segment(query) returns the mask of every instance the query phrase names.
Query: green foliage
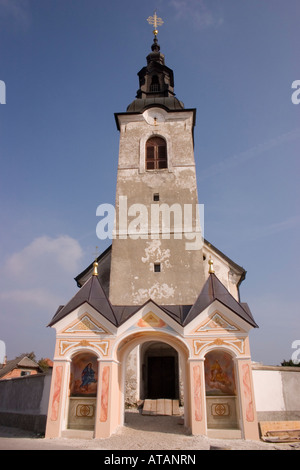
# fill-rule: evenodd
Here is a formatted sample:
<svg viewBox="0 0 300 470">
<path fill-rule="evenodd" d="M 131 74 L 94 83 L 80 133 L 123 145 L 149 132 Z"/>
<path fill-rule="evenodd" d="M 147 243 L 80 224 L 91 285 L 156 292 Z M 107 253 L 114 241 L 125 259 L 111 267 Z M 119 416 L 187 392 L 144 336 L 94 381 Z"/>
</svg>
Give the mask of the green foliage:
<svg viewBox="0 0 300 470">
<path fill-rule="evenodd" d="M 36 360 L 36 356 L 34 352 L 32 351 L 33 352 L 28 352 L 27 354 L 27 352 L 20 355 L 21 356 L 25 355 L 30 359 L 33 361 L 37 362 Z"/>
<path fill-rule="evenodd" d="M 46 372 L 49 368 L 49 364 L 47 360 L 48 359 L 41 358 L 38 362 L 39 367 L 44 371 L 42 372 Z"/>
<path fill-rule="evenodd" d="M 281 366 L 296 367 L 300 367 L 300 361 L 298 364 L 294 363 L 291 359 L 289 361 L 283 360 L 283 362 L 281 362 Z"/>
</svg>

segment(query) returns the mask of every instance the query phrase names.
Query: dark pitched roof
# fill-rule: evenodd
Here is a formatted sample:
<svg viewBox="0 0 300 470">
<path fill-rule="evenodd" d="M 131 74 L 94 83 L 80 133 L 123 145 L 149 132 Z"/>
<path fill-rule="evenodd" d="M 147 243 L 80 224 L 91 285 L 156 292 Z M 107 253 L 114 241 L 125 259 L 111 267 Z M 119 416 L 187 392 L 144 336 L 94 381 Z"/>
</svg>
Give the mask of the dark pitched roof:
<svg viewBox="0 0 300 470">
<path fill-rule="evenodd" d="M 235 299 L 221 282 L 213 272 L 209 277 L 196 301 L 188 313 L 183 323 L 184 326 L 191 322 L 195 318 L 206 308 L 213 302 L 217 300 L 239 316 L 241 318 L 254 327 L 259 327 L 254 320 L 249 308 L 247 304 L 241 304 Z"/>
<path fill-rule="evenodd" d="M 109 271 L 110 255 L 111 255 L 112 245 L 110 245 L 107 249 L 98 256 L 97 260 L 99 268 L 98 270 L 99 272 L 98 276 L 100 280 L 102 286 L 107 293 L 106 285 L 105 284 L 110 281 L 104 278 L 106 275 L 109 279 L 109 273 L 105 270 Z M 236 263 L 226 255 L 218 249 L 211 243 L 204 238 L 204 244 L 214 250 L 219 256 L 225 260 L 235 269 L 240 273 L 240 279 L 238 285 L 239 286 L 246 276 L 246 270 L 241 266 Z M 82 286 L 86 280 L 87 277 L 92 274 L 94 261 L 79 274 L 75 278 L 78 287 Z"/>
<path fill-rule="evenodd" d="M 98 276 L 92 275 L 69 302 L 64 306 L 59 308 L 51 321 L 48 326 L 51 326 L 63 318 L 77 308 L 85 303 L 87 303 L 100 313 L 106 318 L 113 324 L 117 327 L 117 321 L 112 307 L 100 283 Z"/>
<path fill-rule="evenodd" d="M 169 305 L 171 306 L 157 304 L 153 299 L 149 298 L 143 305 L 135 306 L 113 306 L 114 311 L 118 322 L 118 326 L 125 322 L 139 310 L 146 305 L 151 302 L 166 313 L 170 317 L 175 321 L 181 325 L 183 324 L 183 321 L 186 315 L 192 306 L 190 305 L 187 306 L 183 305 Z"/>
<path fill-rule="evenodd" d="M 166 312 L 167 314 L 181 325 L 183 325 L 185 319 L 188 313 L 192 307 L 192 305 L 162 305 L 164 306 L 159 306 L 162 310 Z"/>
<path fill-rule="evenodd" d="M 220 255 L 220 257 L 227 261 L 230 265 L 238 271 L 240 272 L 242 279 L 241 278 L 240 282 L 245 279 L 246 274 L 246 270 L 235 262 L 210 242 L 208 240 L 204 239 L 204 244 L 213 249 L 216 253 Z"/>
<path fill-rule="evenodd" d="M 103 275 L 103 262 L 108 258 L 110 258 L 112 247 L 112 245 L 109 245 L 97 258 L 99 269 L 98 268 L 99 273 L 98 275 L 101 280 L 101 284 L 103 284 L 102 273 Z M 92 274 L 94 261 L 93 262 L 74 278 L 76 282 L 78 287 L 82 287 L 84 283 L 84 278 Z"/>
<path fill-rule="evenodd" d="M 0 379 L 6 375 L 10 372 L 17 368 L 31 369 L 35 369 L 39 372 L 42 372 L 42 370 L 37 363 L 26 356 L 26 354 L 23 354 L 12 360 L 9 360 L 6 364 L 1 370 L 0 368 Z"/>
<path fill-rule="evenodd" d="M 86 302 L 115 326 L 119 326 L 126 321 L 145 305 L 151 301 L 160 308 L 175 321 L 182 326 L 186 326 L 214 301 L 217 300 L 227 307 L 241 318 L 254 327 L 258 327 L 247 304 L 238 302 L 215 275 L 211 273 L 196 301 L 193 305 L 159 305 L 150 298 L 143 305 L 129 306 L 112 306 L 102 287 L 98 276 L 92 275 L 80 289 L 74 297 L 64 306 L 60 306 L 48 326 L 52 326 L 58 321 Z"/>
</svg>

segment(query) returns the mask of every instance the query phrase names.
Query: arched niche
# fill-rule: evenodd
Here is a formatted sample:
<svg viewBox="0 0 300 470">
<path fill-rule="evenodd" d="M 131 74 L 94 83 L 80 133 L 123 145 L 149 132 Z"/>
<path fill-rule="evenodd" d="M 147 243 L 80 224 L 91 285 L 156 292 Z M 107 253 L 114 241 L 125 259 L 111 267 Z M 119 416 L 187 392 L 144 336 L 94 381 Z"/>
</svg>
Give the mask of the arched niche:
<svg viewBox="0 0 300 470">
<path fill-rule="evenodd" d="M 69 397 L 68 418 L 68 423 L 67 427 L 71 429 L 94 430 L 95 421 L 97 396 L 98 376 L 98 357 L 90 351 L 86 351 L 75 354 L 72 358 L 70 365 Z"/>
<path fill-rule="evenodd" d="M 237 371 L 233 355 L 227 350 L 218 348 L 209 351 L 205 356 L 204 368 L 205 372 L 206 404 L 207 412 L 207 425 L 208 429 L 239 429 L 239 409 Z"/>
</svg>

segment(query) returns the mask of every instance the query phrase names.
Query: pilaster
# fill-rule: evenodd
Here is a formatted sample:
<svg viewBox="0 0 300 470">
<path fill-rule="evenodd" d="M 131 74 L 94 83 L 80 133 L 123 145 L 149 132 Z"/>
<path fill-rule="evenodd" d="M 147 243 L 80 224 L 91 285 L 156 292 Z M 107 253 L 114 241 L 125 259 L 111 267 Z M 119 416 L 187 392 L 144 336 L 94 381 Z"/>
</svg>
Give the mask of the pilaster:
<svg viewBox="0 0 300 470">
<path fill-rule="evenodd" d="M 103 361 L 99 360 L 99 366 L 97 400 L 97 406 L 94 438 L 104 438 L 109 437 L 119 424 L 119 418 L 120 414 L 119 409 L 120 404 L 119 395 L 118 370 L 119 366 L 117 362 L 113 361 Z"/>
<path fill-rule="evenodd" d="M 189 380 L 190 386 L 189 395 L 190 407 L 189 405 L 190 419 L 190 425 L 191 431 L 193 435 L 206 435 L 206 413 L 205 390 L 204 367 L 204 360 L 189 360 Z"/>
<path fill-rule="evenodd" d="M 69 361 L 54 361 L 49 401 L 48 412 L 48 416 L 45 437 L 48 438 L 53 438 L 60 437 L 63 429 L 65 420 L 68 419 L 66 415 L 68 411 L 67 397 L 69 376 L 69 372 L 70 366 Z"/>
<path fill-rule="evenodd" d="M 258 425 L 255 402 L 253 382 L 252 373 L 251 363 L 251 359 L 244 359 L 240 358 L 237 360 L 239 383 L 241 412 L 242 416 L 243 436 L 244 439 L 255 440 L 259 440 L 259 436 Z"/>
</svg>

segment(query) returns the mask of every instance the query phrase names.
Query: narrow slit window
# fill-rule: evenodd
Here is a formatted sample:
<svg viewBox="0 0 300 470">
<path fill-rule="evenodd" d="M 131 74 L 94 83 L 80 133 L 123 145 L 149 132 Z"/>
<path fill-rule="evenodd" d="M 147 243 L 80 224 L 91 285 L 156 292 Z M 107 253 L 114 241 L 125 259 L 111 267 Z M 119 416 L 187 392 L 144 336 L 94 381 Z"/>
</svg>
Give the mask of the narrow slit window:
<svg viewBox="0 0 300 470">
<path fill-rule="evenodd" d="M 148 170 L 167 169 L 167 149 L 166 142 L 163 138 L 159 137 L 151 137 L 146 143 L 146 169 Z"/>
</svg>

